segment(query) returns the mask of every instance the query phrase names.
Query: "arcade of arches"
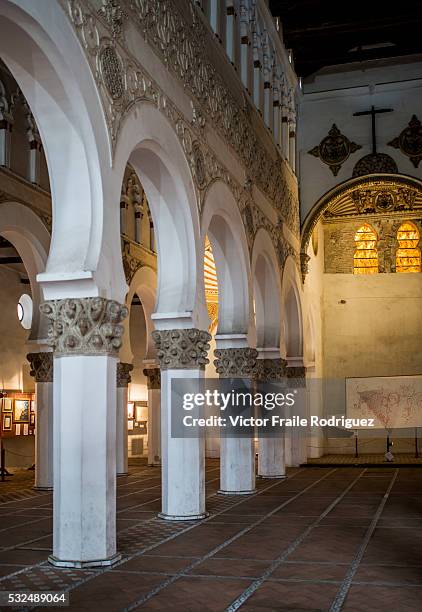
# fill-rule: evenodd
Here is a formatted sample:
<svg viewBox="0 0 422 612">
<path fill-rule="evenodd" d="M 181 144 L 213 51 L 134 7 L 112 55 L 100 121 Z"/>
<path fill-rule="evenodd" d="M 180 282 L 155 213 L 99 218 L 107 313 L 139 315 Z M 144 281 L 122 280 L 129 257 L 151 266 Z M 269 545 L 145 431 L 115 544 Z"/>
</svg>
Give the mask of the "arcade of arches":
<svg viewBox="0 0 422 612">
<path fill-rule="evenodd" d="M 398 609 L 415 610 L 422 580 L 412 568 L 422 568 L 420 515 L 406 498 L 419 499 L 418 419 L 422 389 L 422 161 L 420 56 L 400 64 L 401 58 L 325 68 L 303 81 L 295 74 L 292 53 L 285 48 L 279 25 L 264 0 L 199 1 L 55 0 L 0 0 L 0 437 L 5 469 L 1 483 L 0 589 L 63 590 L 70 593 L 70 609 L 134 609 L 140 607 L 222 610 L 226 609 L 378 610 L 380 592 L 392 597 Z M 330 427 L 300 430 L 278 437 L 172 437 L 172 380 L 205 377 L 279 383 L 294 378 L 305 391 L 304 417 L 335 415 L 376 418 L 378 429 Z M 355 118 L 354 112 L 389 106 L 394 112 L 377 116 L 377 143 L 371 140 L 370 118 Z M 383 539 L 382 527 L 403 544 L 397 553 Z"/>
</svg>

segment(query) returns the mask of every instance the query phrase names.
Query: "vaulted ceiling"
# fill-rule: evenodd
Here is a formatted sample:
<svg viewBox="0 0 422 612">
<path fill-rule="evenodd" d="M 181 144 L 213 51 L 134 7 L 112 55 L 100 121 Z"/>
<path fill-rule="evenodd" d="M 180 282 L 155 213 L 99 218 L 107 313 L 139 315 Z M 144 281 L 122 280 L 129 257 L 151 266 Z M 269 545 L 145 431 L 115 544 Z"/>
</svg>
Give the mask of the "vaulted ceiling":
<svg viewBox="0 0 422 612">
<path fill-rule="evenodd" d="M 280 17 L 286 47 L 293 50 L 294 66 L 298 76 L 307 77 L 326 66 L 416 54 L 422 53 L 422 0 L 403 0 L 393 3 L 377 0 L 356 0 L 349 2 L 326 0 L 269 0 L 270 9 L 274 17 Z"/>
</svg>

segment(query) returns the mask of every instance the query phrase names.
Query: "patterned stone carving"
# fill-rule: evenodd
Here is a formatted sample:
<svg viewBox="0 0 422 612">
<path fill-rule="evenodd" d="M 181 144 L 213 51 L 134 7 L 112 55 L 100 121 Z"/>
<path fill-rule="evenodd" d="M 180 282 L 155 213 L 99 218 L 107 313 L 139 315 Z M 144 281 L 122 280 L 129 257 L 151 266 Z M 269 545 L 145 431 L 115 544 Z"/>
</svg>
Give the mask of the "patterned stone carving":
<svg viewBox="0 0 422 612">
<path fill-rule="evenodd" d="M 214 351 L 215 358 L 214 363 L 217 373 L 223 378 L 250 378 L 254 376 L 257 361 L 258 353 L 256 349 L 246 347 L 244 348 L 236 348 L 218 349 Z"/>
<path fill-rule="evenodd" d="M 121 63 L 114 47 L 110 46 L 104 47 L 99 56 L 101 71 L 105 85 L 109 94 L 114 100 L 119 99 L 123 96 L 124 90 L 124 84 Z"/>
<path fill-rule="evenodd" d="M 255 379 L 260 382 L 274 382 L 286 378 L 287 374 L 286 371 L 287 361 L 281 358 L 275 358 L 273 359 L 259 359 L 258 358 L 254 375 Z"/>
<path fill-rule="evenodd" d="M 383 153 L 371 153 L 361 158 L 356 164 L 353 171 L 353 177 L 364 176 L 362 175 L 384 173 L 394 174 L 398 173 L 397 163 L 388 155 Z"/>
<path fill-rule="evenodd" d="M 413 115 L 407 127 L 401 132 L 399 136 L 390 141 L 388 145 L 400 150 L 405 155 L 409 158 L 415 168 L 417 168 L 422 158 L 422 125 L 420 120 L 414 115 Z"/>
<path fill-rule="evenodd" d="M 51 320 L 48 335 L 48 342 L 54 349 L 56 355 L 104 355 L 117 356 L 122 343 L 123 329 L 121 323 L 128 313 L 127 307 L 115 301 L 99 297 L 89 297 L 87 298 L 70 298 L 45 302 L 40 307 L 40 311 Z"/>
<path fill-rule="evenodd" d="M 130 373 L 133 369 L 133 365 L 128 363 L 118 362 L 116 372 L 116 386 L 119 388 L 123 388 L 128 386 L 131 381 L 131 377 Z"/>
<path fill-rule="evenodd" d="M 143 370 L 143 374 L 147 377 L 147 381 L 148 389 L 161 389 L 161 372 L 160 368 L 156 367 L 157 368 L 147 368 Z"/>
<path fill-rule="evenodd" d="M 127 18 L 127 14 L 122 8 L 119 0 L 103 0 L 103 5 L 100 10 L 110 27 L 113 37 L 120 37 L 122 33 L 124 23 Z"/>
<path fill-rule="evenodd" d="M 30 364 L 30 375 L 34 377 L 37 383 L 53 383 L 53 352 L 39 352 L 37 353 L 29 353 L 26 357 Z"/>
<path fill-rule="evenodd" d="M 361 145 L 352 142 L 337 128 L 336 124 L 333 124 L 326 137 L 316 146 L 307 153 L 321 159 L 322 162 L 328 165 L 334 176 L 336 177 L 343 163 L 347 160 L 350 155 L 359 149 L 361 149 Z"/>
<path fill-rule="evenodd" d="M 205 365 L 209 363 L 207 356 L 210 346 L 211 335 L 208 332 L 194 328 L 189 329 L 157 330 L 152 331 L 152 337 L 155 343 L 157 350 L 157 355 L 160 365 L 161 370 L 168 369 L 204 369 Z"/>
<path fill-rule="evenodd" d="M 102 14 L 91 10 L 88 0 L 60 0 L 67 6 L 68 12 L 86 52 L 101 93 L 105 89 L 108 98 L 103 102 L 114 149 L 120 128 L 126 113 L 136 102 L 144 100 L 152 103 L 163 113 L 173 126 L 186 154 L 198 189 L 206 189 L 202 182 L 205 167 L 207 178 L 207 184 L 217 177 L 210 171 L 217 166 L 221 166 L 205 142 L 201 142 L 201 152 L 204 158 L 204 168 L 200 154 L 192 151 L 192 144 L 203 132 L 203 120 L 197 121 L 198 117 L 209 119 L 241 159 L 250 177 L 268 197 L 293 232 L 299 233 L 299 211 L 296 186 L 290 187 L 290 173 L 275 147 L 270 153 L 255 130 L 247 103 L 243 109 L 216 69 L 207 58 L 204 42 L 209 39 L 211 44 L 210 34 L 200 18 L 194 5 L 186 0 L 179 2 L 172 0 L 125 0 L 120 2 L 128 16 L 132 16 L 131 23 L 137 27 L 168 68 L 181 80 L 184 86 L 194 97 L 196 110 L 192 121 L 186 121 L 181 113 L 137 60 L 112 36 L 106 39 L 111 26 L 106 19 L 102 22 L 98 19 Z M 114 45 L 115 53 L 107 51 L 107 66 L 102 70 L 99 55 Z M 119 74 L 119 63 L 124 78 Z"/>
</svg>

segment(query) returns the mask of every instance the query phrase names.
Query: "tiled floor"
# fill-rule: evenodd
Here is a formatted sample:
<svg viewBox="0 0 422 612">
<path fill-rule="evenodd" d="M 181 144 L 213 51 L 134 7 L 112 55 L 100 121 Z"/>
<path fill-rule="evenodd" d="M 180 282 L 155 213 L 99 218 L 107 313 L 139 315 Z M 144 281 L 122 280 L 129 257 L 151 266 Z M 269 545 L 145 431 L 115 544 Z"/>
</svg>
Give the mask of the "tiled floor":
<svg viewBox="0 0 422 612">
<path fill-rule="evenodd" d="M 158 469 L 139 465 L 131 467 L 130 476 L 118 480 L 118 538 L 122 561 L 109 570 L 64 570 L 51 567 L 45 560 L 51 549 L 51 494 L 32 492 L 27 481 L 22 482 L 22 499 L 15 499 L 17 489 L 0 494 L 0 590 L 69 590 L 71 610 L 133 610 L 142 609 L 202 612 L 230 610 L 331 611 L 375 612 L 389 610 L 416 612 L 422 610 L 422 470 L 415 468 L 316 467 L 291 469 L 287 480 L 259 480 L 257 493 L 249 497 L 218 496 L 219 472 L 217 460 L 207 463 L 207 505 L 211 516 L 197 523 L 168 523 L 155 517 L 160 505 L 160 475 Z"/>
</svg>

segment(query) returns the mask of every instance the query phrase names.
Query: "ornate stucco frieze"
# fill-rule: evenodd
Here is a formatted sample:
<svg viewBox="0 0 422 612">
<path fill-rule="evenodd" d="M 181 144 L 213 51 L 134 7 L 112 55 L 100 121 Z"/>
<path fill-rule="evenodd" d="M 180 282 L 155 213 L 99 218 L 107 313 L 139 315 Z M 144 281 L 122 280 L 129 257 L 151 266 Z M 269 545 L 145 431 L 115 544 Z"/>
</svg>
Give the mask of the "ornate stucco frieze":
<svg viewBox="0 0 422 612">
<path fill-rule="evenodd" d="M 275 358 L 271 359 L 258 359 L 257 362 L 254 377 L 258 382 L 273 382 L 278 381 L 287 377 L 287 361 L 281 358 Z"/>
<path fill-rule="evenodd" d="M 272 153 L 262 144 L 253 127 L 247 101 L 243 109 L 232 95 L 214 66 L 207 59 L 203 43 L 210 35 L 192 3 L 182 0 L 183 8 L 172 0 L 164 0 L 158 3 L 153 0 L 112 1 L 106 3 L 108 8 L 96 12 L 87 0 L 61 0 L 69 15 L 86 53 L 100 92 L 113 147 L 116 142 L 123 118 L 135 102 L 147 101 L 155 105 L 171 123 L 184 149 L 202 203 L 203 193 L 213 180 L 221 178 L 230 185 L 236 182 L 217 159 L 204 139 L 204 117 L 209 118 L 241 160 L 251 178 L 266 195 L 293 232 L 299 232 L 298 200 L 287 179 L 288 172 L 275 147 Z M 182 82 L 184 87 L 196 99 L 192 102 L 194 110 L 192 121 L 187 121 L 179 110 L 126 47 L 121 29 L 124 23 L 118 18 L 119 36 L 115 35 L 110 21 L 120 8 L 131 17 L 131 23 L 135 25 L 167 66 Z"/>
<path fill-rule="evenodd" d="M 34 377 L 37 383 L 53 383 L 53 352 L 38 352 L 36 353 L 29 353 L 26 357 L 30 364 L 30 375 Z"/>
<path fill-rule="evenodd" d="M 128 313 L 127 307 L 115 301 L 99 297 L 89 297 L 87 298 L 70 298 L 45 302 L 40 307 L 41 312 L 50 319 L 49 335 L 48 342 L 53 348 L 56 355 L 107 355 L 116 357 L 122 344 L 123 328 L 121 323 Z"/>
<path fill-rule="evenodd" d="M 215 358 L 214 363 L 217 373 L 223 378 L 250 378 L 254 376 L 258 355 L 258 351 L 253 348 L 245 347 L 243 348 L 234 348 L 218 349 L 214 351 Z"/>
<path fill-rule="evenodd" d="M 153 368 L 144 368 L 143 373 L 147 378 L 147 383 L 148 389 L 161 389 L 161 372 L 159 367 L 155 367 Z"/>
<path fill-rule="evenodd" d="M 128 363 L 119 362 L 117 363 L 116 376 L 116 386 L 119 388 L 126 388 L 131 381 L 131 374 L 130 374 L 133 369 L 133 365 Z"/>
<path fill-rule="evenodd" d="M 204 369 L 205 365 L 209 363 L 207 356 L 210 346 L 211 335 L 208 332 L 194 328 L 189 329 L 156 330 L 151 333 L 157 349 L 157 355 L 160 365 L 161 370 L 168 369 Z"/>
</svg>

